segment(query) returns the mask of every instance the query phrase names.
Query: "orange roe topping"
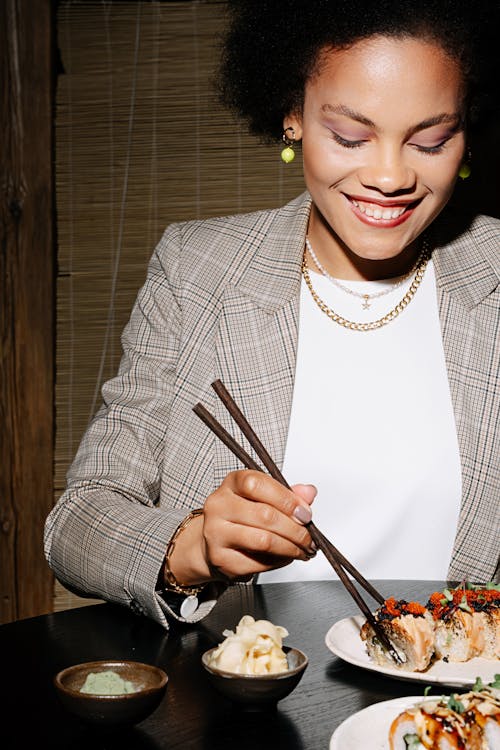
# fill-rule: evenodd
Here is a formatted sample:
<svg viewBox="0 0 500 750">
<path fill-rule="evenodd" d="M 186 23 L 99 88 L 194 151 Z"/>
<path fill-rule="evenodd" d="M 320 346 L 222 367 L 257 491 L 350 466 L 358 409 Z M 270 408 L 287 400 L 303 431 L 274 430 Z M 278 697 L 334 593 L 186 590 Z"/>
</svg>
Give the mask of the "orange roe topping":
<svg viewBox="0 0 500 750">
<path fill-rule="evenodd" d="M 400 615 L 401 611 L 399 607 L 399 602 L 393 597 L 388 598 L 390 599 L 385 600 L 383 607 L 389 615 L 396 617 Z"/>
<path fill-rule="evenodd" d="M 500 602 L 500 591 L 493 589 L 478 589 L 474 590 L 466 591 L 466 596 L 468 601 L 472 602 L 479 601 L 484 601 L 499 604 Z"/>
<path fill-rule="evenodd" d="M 406 611 L 410 614 L 415 615 L 422 615 L 425 613 L 426 609 L 424 606 L 417 602 L 409 602 L 406 607 Z"/>
<path fill-rule="evenodd" d="M 424 606 L 417 602 L 407 602 L 403 600 L 396 600 L 393 596 L 384 601 L 384 604 L 382 608 L 383 612 L 392 617 L 397 617 L 409 614 L 415 616 L 423 616 L 426 610 Z"/>
<path fill-rule="evenodd" d="M 430 597 L 428 603 L 428 607 L 432 612 L 434 619 L 441 619 L 447 615 L 452 613 L 458 609 L 464 610 L 464 604 L 473 611 L 491 611 L 491 609 L 500 606 L 500 591 L 493 589 L 478 589 L 472 590 L 460 588 L 448 590 L 453 599 L 448 600 L 443 592 L 434 592 Z"/>
</svg>

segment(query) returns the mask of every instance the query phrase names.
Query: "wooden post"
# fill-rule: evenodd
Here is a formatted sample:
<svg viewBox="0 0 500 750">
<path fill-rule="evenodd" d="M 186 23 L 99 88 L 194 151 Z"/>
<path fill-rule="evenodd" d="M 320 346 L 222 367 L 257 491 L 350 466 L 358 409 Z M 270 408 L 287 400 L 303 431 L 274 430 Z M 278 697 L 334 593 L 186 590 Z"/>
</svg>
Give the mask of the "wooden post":
<svg viewBox="0 0 500 750">
<path fill-rule="evenodd" d="M 0 4 L 0 130 L 1 134 L 0 157 L 0 623 L 52 611 L 53 581 L 43 555 L 43 524 L 53 502 L 54 280 L 55 258 L 53 220 L 54 213 L 52 159 L 54 9 L 51 0 L 3 0 Z"/>
</svg>

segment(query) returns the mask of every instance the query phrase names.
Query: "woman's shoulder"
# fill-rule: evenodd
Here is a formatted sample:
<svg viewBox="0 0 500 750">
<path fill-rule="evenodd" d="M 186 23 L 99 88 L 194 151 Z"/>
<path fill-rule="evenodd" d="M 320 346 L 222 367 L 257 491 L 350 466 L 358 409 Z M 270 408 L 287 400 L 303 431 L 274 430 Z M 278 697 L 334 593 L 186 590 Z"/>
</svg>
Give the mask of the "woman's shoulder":
<svg viewBox="0 0 500 750">
<path fill-rule="evenodd" d="M 491 296 L 498 290 L 500 275 L 500 220 L 491 216 L 477 214 L 468 216 L 460 211 L 446 210 L 432 228 L 433 240 L 433 260 L 438 286 L 460 301 L 467 309 L 471 310 L 483 303 L 490 309 L 498 312 L 498 302 L 491 303 Z"/>
<path fill-rule="evenodd" d="M 498 258 L 498 246 L 500 238 L 500 218 L 484 214 L 477 214 L 473 216 L 469 229 L 470 235 L 478 241 L 482 241 L 487 242 L 491 241 L 495 243 L 496 253 Z"/>
<path fill-rule="evenodd" d="M 499 251 L 500 239 L 500 219 L 486 214 L 468 214 L 461 210 L 451 207 L 446 209 L 438 219 L 434 232 L 434 244 L 440 255 L 460 258 L 461 265 L 483 263 L 491 267 L 500 276 L 500 255 Z"/>
<path fill-rule="evenodd" d="M 295 246 L 302 247 L 309 215 L 311 201 L 309 193 L 305 192 L 283 206 L 245 213 L 214 217 L 171 224 L 165 231 L 156 249 L 156 255 L 162 265 L 177 269 L 184 278 L 195 269 L 210 268 L 211 276 L 219 269 L 226 281 L 235 273 L 240 274 L 256 260 L 263 257 L 271 257 L 278 263 L 293 256 Z"/>
<path fill-rule="evenodd" d="M 309 214 L 310 198 L 308 193 L 304 192 L 283 206 L 262 209 L 249 212 L 218 216 L 181 222 L 167 228 L 167 232 L 175 226 L 185 240 L 201 236 L 226 236 L 230 237 L 234 235 L 241 240 L 242 232 L 259 235 L 267 231 L 275 224 L 286 222 L 305 211 Z"/>
</svg>

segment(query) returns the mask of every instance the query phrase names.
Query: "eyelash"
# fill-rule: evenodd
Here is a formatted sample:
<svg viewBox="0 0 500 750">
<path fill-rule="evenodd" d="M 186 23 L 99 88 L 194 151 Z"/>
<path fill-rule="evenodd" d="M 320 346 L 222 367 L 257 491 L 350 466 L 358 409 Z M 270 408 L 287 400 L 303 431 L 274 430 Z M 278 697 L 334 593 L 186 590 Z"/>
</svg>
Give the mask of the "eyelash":
<svg viewBox="0 0 500 750">
<path fill-rule="evenodd" d="M 414 144 L 409 144 L 414 146 L 419 152 L 429 155 L 433 155 L 438 154 L 442 152 L 446 146 L 450 138 L 447 138 L 435 146 L 429 147 L 425 147 L 420 145 Z"/>
<path fill-rule="evenodd" d="M 421 146 L 417 144 L 411 144 L 415 149 L 421 153 L 429 155 L 433 155 L 441 153 L 447 145 L 449 138 L 447 138 L 435 146 L 429 147 Z M 349 149 L 353 149 L 361 147 L 367 141 L 361 140 L 351 141 L 343 138 L 337 133 L 335 131 L 331 131 L 334 140 L 343 147 Z"/>
<path fill-rule="evenodd" d="M 337 143 L 345 148 L 351 149 L 358 148 L 366 141 L 363 140 L 351 141 L 343 138 L 338 134 L 335 131 L 331 131 L 333 138 Z"/>
</svg>

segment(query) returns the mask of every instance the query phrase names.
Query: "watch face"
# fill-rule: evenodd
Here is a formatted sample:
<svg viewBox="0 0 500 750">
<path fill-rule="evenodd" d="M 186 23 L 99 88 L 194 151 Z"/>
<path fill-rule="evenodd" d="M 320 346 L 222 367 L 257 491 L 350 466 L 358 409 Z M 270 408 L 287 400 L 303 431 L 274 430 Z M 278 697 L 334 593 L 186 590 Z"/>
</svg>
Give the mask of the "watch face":
<svg viewBox="0 0 500 750">
<path fill-rule="evenodd" d="M 162 598 L 174 613 L 184 618 L 188 618 L 194 614 L 198 608 L 200 603 L 197 595 L 192 594 L 188 595 L 166 589 L 164 589 L 161 593 Z"/>
<path fill-rule="evenodd" d="M 198 599 L 196 595 L 190 595 L 185 598 L 182 603 L 180 607 L 180 615 L 186 618 L 194 614 L 194 613 L 198 608 Z"/>
</svg>

